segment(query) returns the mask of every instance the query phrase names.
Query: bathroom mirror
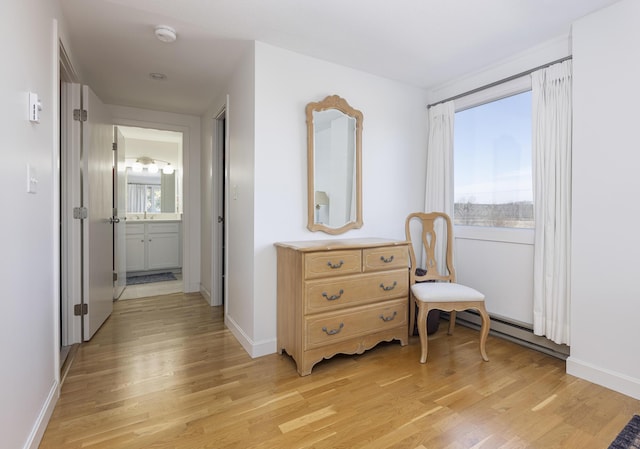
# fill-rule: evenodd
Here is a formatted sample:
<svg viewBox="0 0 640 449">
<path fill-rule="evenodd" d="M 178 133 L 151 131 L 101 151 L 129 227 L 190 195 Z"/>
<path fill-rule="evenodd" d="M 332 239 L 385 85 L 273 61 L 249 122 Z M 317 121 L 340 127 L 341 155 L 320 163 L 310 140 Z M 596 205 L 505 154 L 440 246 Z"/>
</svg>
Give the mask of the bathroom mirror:
<svg viewBox="0 0 640 449">
<path fill-rule="evenodd" d="M 362 126 L 363 116 L 361 112 L 353 108 L 341 97 L 335 95 L 326 97 L 323 101 L 309 103 L 306 107 L 307 139 L 308 149 L 308 229 L 312 231 L 322 231 L 329 234 L 341 234 L 348 230 L 362 227 L 362 181 L 361 166 Z"/>
</svg>

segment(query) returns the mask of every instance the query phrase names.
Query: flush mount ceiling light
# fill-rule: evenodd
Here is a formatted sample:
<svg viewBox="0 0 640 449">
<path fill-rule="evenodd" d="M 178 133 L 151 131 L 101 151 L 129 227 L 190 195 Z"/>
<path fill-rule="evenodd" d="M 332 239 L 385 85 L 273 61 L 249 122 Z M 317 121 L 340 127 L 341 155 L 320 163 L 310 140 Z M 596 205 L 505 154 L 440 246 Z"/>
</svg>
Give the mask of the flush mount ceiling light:
<svg viewBox="0 0 640 449">
<path fill-rule="evenodd" d="M 165 25 L 159 25 L 155 27 L 155 34 L 157 38 L 161 41 L 166 43 L 170 43 L 175 41 L 177 37 L 176 32 L 173 28 Z"/>
<path fill-rule="evenodd" d="M 167 78 L 167 76 L 166 75 L 162 73 L 153 72 L 149 74 L 149 75 L 151 79 L 159 81 L 166 80 Z"/>
</svg>

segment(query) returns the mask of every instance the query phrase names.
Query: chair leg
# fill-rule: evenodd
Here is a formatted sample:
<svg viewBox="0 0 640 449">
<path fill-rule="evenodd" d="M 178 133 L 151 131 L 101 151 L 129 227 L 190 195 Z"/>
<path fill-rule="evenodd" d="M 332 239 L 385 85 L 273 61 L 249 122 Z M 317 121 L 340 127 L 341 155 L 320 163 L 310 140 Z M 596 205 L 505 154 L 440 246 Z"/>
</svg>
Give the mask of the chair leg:
<svg viewBox="0 0 640 449">
<path fill-rule="evenodd" d="M 448 330 L 448 335 L 452 335 L 455 326 L 456 318 L 456 311 L 454 310 L 450 312 L 450 318 Z"/>
<path fill-rule="evenodd" d="M 415 310 L 416 302 L 411 292 L 409 294 L 409 327 L 408 334 L 409 336 L 413 336 L 415 325 L 416 314 Z"/>
<path fill-rule="evenodd" d="M 480 349 L 481 355 L 484 361 L 490 361 L 486 353 L 485 345 L 489 333 L 490 327 L 490 319 L 488 314 L 483 304 L 477 309 L 482 318 L 482 325 L 480 333 Z"/>
<path fill-rule="evenodd" d="M 427 320 L 428 310 L 428 306 L 424 303 L 418 300 L 418 331 L 420 340 L 421 348 L 421 354 L 420 363 L 426 363 L 427 358 L 428 346 L 428 341 L 426 324 Z"/>
</svg>

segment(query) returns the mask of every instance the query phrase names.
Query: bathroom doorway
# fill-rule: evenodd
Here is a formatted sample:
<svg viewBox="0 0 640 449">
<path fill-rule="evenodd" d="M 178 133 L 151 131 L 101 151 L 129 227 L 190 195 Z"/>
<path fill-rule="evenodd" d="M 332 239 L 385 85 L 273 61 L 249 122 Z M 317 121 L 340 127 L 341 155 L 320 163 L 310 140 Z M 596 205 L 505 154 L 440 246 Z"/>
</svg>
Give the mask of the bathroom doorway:
<svg viewBox="0 0 640 449">
<path fill-rule="evenodd" d="M 117 150 L 124 153 L 124 163 L 118 167 L 118 176 L 124 178 L 126 212 L 124 216 L 126 222 L 125 229 L 124 245 L 120 250 L 124 255 L 126 270 L 126 286 L 118 299 L 122 300 L 184 292 L 182 276 L 183 240 L 182 216 L 183 210 L 183 132 L 128 126 L 117 126 L 122 136 Z"/>
</svg>

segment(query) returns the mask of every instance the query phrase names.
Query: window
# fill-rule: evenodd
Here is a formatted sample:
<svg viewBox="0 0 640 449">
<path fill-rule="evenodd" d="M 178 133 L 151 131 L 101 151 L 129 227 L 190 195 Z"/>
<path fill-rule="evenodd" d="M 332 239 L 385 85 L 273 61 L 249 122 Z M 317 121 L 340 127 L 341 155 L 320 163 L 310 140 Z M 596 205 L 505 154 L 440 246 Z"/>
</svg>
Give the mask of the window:
<svg viewBox="0 0 640 449">
<path fill-rule="evenodd" d="M 127 213 L 141 213 L 143 212 L 156 213 L 161 212 L 161 186 L 153 184 L 140 184 L 128 183 L 127 188 L 128 192 L 127 203 Z"/>
<path fill-rule="evenodd" d="M 531 112 L 531 91 L 523 92 L 456 112 L 454 131 L 454 222 L 458 225 L 518 228 L 534 228 L 533 210 L 531 132 L 532 123 Z"/>
</svg>

